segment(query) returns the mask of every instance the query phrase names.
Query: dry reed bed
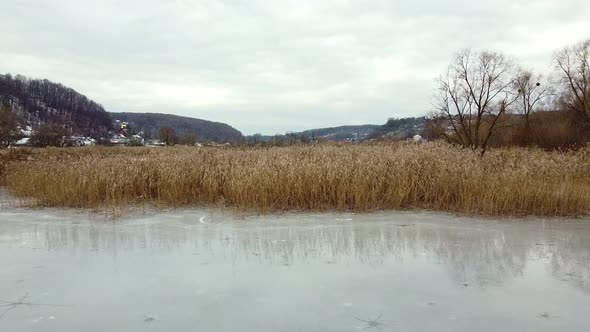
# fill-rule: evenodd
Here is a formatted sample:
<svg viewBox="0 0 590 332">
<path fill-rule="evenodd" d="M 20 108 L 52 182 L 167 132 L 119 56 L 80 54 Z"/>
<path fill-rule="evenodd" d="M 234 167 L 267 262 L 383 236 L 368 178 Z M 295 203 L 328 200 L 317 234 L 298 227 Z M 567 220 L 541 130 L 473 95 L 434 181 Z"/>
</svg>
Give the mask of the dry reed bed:
<svg viewBox="0 0 590 332">
<path fill-rule="evenodd" d="M 590 149 L 573 152 L 550 152 L 534 149 L 497 149 L 489 152 L 482 158 L 470 151 L 438 143 L 372 146 L 312 146 L 277 148 L 224 149 L 183 147 L 154 149 L 144 148 L 122 149 L 94 148 L 44 151 L 31 161 L 19 161 L 8 164 L 6 182 L 11 193 L 20 197 L 31 197 L 48 206 L 94 207 L 108 205 L 132 204 L 146 201 L 170 206 L 216 204 L 263 212 L 294 210 L 348 210 L 361 211 L 420 208 L 488 215 L 586 215 L 590 209 Z"/>
</svg>

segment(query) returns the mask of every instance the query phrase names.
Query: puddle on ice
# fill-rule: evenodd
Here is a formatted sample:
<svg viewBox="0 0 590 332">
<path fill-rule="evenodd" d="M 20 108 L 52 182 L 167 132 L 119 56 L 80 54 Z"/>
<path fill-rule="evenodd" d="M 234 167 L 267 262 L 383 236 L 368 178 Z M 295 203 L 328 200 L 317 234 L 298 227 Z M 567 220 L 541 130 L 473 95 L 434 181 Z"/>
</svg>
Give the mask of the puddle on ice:
<svg viewBox="0 0 590 332">
<path fill-rule="evenodd" d="M 78 211 L 32 210 L 3 207 L 0 213 L 0 331 L 366 331 L 587 331 L 590 321 L 587 311 L 590 306 L 590 219 L 556 220 L 526 219 L 506 220 L 461 218 L 440 214 L 410 212 L 363 214 L 290 214 L 275 216 L 237 216 L 218 210 L 178 210 L 113 220 Z"/>
</svg>

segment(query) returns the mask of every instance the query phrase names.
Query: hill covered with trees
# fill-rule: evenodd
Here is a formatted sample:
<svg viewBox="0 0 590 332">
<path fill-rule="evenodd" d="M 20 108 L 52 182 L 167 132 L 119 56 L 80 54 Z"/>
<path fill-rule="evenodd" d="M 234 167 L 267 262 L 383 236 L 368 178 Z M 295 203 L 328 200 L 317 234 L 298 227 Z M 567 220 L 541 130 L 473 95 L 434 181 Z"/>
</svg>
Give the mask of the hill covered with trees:
<svg viewBox="0 0 590 332">
<path fill-rule="evenodd" d="M 210 121 L 194 118 L 169 114 L 153 113 L 130 113 L 123 112 L 119 113 L 109 113 L 113 119 L 128 122 L 131 127 L 135 131 L 143 131 L 147 138 L 157 138 L 161 128 L 173 128 L 178 135 L 189 134 L 196 135 L 199 140 L 203 139 L 218 142 L 229 142 L 239 140 L 243 138 L 242 133 L 236 129 L 224 123 Z"/>
<path fill-rule="evenodd" d="M 279 134 L 272 136 L 265 136 L 258 134 L 246 137 L 249 143 L 259 143 L 268 142 L 278 144 L 291 144 L 299 142 L 310 142 L 315 140 L 336 141 L 362 141 L 368 139 L 392 139 L 401 140 L 410 138 L 417 134 L 421 135 L 426 127 L 426 117 L 409 117 L 407 118 L 391 118 L 383 125 L 370 124 L 358 125 L 348 125 L 333 127 L 311 129 L 299 132 L 289 132 L 283 135 Z"/>
<path fill-rule="evenodd" d="M 112 121 L 109 115 L 101 105 L 72 89 L 61 84 L 52 82 L 46 79 L 31 79 L 21 75 L 12 76 L 11 74 L 0 75 L 0 107 L 8 108 L 14 112 L 22 126 L 30 126 L 35 128 L 45 124 L 53 124 L 58 125 L 71 134 L 77 134 L 96 137 L 104 136 L 112 127 Z"/>
<path fill-rule="evenodd" d="M 391 118 L 383 125 L 376 128 L 371 137 L 375 138 L 382 137 L 387 137 L 391 138 L 404 139 L 412 137 L 415 135 L 422 135 L 424 130 L 426 126 L 426 117 L 409 117 L 407 118 Z"/>
<path fill-rule="evenodd" d="M 375 125 L 371 124 L 359 125 L 348 125 L 335 127 L 312 129 L 292 134 L 298 137 L 302 135 L 309 139 L 322 139 L 338 141 L 347 140 L 362 140 L 370 138 L 389 137 L 403 139 L 410 137 L 417 134 L 421 134 L 424 129 L 426 122 L 424 117 L 410 117 L 406 118 L 391 118 L 383 125 Z"/>
<path fill-rule="evenodd" d="M 344 125 L 346 126 L 341 126 L 325 128 L 320 128 L 308 130 L 296 134 L 300 135 L 304 135 L 308 138 L 312 138 L 312 137 L 325 139 L 332 140 L 355 139 L 360 137 L 364 137 L 372 133 L 375 129 L 379 127 L 378 125 Z"/>
</svg>

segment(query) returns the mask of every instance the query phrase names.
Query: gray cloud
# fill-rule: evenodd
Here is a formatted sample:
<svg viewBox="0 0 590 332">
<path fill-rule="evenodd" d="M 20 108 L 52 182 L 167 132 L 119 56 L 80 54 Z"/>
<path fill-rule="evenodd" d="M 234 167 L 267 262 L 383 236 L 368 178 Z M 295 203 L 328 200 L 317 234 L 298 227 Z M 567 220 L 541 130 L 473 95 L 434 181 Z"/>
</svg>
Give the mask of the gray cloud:
<svg viewBox="0 0 590 332">
<path fill-rule="evenodd" d="M 0 45 L 0 71 L 46 78 L 71 86 L 99 102 L 112 111 L 167 112 L 226 122 L 247 133 L 262 132 L 267 134 L 323 126 L 360 123 L 383 123 L 388 117 L 415 116 L 428 113 L 434 78 L 442 72 L 457 50 L 467 47 L 496 49 L 516 57 L 522 65 L 546 72 L 550 70 L 552 53 L 559 48 L 590 36 L 590 2 L 577 0 L 497 1 L 484 3 L 459 1 L 365 1 L 337 0 L 333 1 L 253 0 L 248 1 L 114 0 L 94 1 L 54 0 L 18 1 L 0 0 L 0 11 L 5 14 L 0 23 L 3 39 Z"/>
</svg>

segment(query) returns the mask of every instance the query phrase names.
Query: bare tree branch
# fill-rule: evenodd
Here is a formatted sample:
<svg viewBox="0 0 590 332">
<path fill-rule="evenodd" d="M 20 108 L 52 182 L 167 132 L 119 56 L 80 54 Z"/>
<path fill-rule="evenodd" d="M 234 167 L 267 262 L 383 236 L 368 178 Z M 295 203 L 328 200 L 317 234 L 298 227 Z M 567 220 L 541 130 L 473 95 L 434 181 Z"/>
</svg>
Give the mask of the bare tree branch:
<svg viewBox="0 0 590 332">
<path fill-rule="evenodd" d="M 439 136 L 448 138 L 454 136 L 456 141 L 465 146 L 475 150 L 480 149 L 484 152 L 490 138 L 495 130 L 500 118 L 509 108 L 517 97 L 510 91 L 513 84 L 513 66 L 511 61 L 501 54 L 487 51 L 475 52 L 465 50 L 458 53 L 454 61 L 449 67 L 447 73 L 439 78 L 436 111 L 439 117 L 445 120 L 450 131 Z"/>
</svg>

